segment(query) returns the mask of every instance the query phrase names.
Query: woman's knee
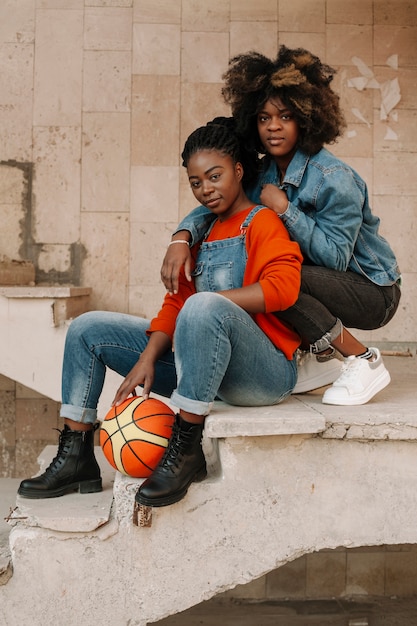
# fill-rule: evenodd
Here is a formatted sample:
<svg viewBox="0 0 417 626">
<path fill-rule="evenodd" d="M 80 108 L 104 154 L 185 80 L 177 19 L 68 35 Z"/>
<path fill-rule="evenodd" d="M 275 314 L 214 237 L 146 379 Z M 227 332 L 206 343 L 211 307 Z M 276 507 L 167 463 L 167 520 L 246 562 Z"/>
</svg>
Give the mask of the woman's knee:
<svg viewBox="0 0 417 626">
<path fill-rule="evenodd" d="M 176 323 L 174 343 L 178 346 L 180 340 L 190 341 L 191 336 L 198 338 L 204 336 L 206 341 L 210 334 L 214 340 L 217 337 L 226 320 L 231 317 L 231 310 L 235 305 L 229 300 L 223 296 L 214 292 L 200 292 L 187 299 L 178 316 Z"/>
<path fill-rule="evenodd" d="M 199 292 L 189 297 L 185 302 L 180 312 L 179 317 L 184 318 L 189 317 L 190 319 L 203 318 L 207 316 L 211 316 L 214 310 L 219 310 L 220 307 L 230 301 L 219 294 L 215 292 Z"/>
<path fill-rule="evenodd" d="M 92 311 L 81 314 L 72 320 L 67 332 L 66 339 L 67 344 L 83 340 L 90 335 L 92 331 L 96 332 L 103 322 L 106 314 L 106 312 L 96 311 Z"/>
</svg>

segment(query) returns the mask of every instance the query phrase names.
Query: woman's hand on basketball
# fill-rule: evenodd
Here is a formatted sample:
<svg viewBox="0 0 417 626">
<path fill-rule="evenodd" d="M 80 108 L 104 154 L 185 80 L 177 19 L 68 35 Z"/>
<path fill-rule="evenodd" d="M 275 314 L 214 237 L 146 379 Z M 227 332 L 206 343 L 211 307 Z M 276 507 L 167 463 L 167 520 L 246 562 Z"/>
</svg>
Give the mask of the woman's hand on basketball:
<svg viewBox="0 0 417 626">
<path fill-rule="evenodd" d="M 186 278 L 189 282 L 192 280 L 191 275 L 192 259 L 189 246 L 185 243 L 179 243 L 181 242 L 169 245 L 161 266 L 161 278 L 163 283 L 169 294 L 177 294 L 179 282 L 178 280 L 180 271 L 183 266 Z"/>
<path fill-rule="evenodd" d="M 127 375 L 117 391 L 111 406 L 119 406 L 130 394 L 134 394 L 137 386 L 140 385 L 143 387 L 142 396 L 147 399 L 151 390 L 154 379 L 154 365 L 149 362 L 143 362 L 139 360 Z"/>
<path fill-rule="evenodd" d="M 161 331 L 153 331 L 150 336 L 147 346 L 140 355 L 139 359 L 127 375 L 117 391 L 111 406 L 119 406 L 131 393 L 135 393 L 135 389 L 139 385 L 143 387 L 142 396 L 146 399 L 148 398 L 153 385 L 155 374 L 155 365 L 160 357 L 171 347 L 172 342 L 170 336 Z"/>
</svg>

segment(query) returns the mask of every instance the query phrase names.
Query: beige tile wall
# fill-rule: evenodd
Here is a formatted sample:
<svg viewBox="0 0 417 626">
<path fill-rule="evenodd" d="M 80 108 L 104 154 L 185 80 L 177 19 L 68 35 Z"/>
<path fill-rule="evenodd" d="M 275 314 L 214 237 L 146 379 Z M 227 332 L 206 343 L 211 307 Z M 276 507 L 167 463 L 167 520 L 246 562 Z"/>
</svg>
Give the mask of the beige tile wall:
<svg viewBox="0 0 417 626">
<path fill-rule="evenodd" d="M 164 292 L 159 277 L 160 264 L 173 227 L 195 204 L 178 159 L 185 139 L 194 128 L 218 114 L 229 114 L 220 96 L 221 78 L 230 56 L 253 48 L 273 57 L 279 44 L 307 47 L 339 70 L 335 82 L 350 126 L 344 138 L 331 149 L 355 167 L 368 181 L 374 211 L 382 217 L 382 229 L 398 255 L 404 278 L 404 295 L 398 315 L 385 329 L 357 335 L 368 341 L 410 342 L 417 340 L 416 251 L 417 141 L 417 4 L 406 0 L 291 0 L 64 0 L 3 0 L 0 7 L 0 162 L 34 163 L 31 215 L 26 221 L 2 181 L 20 175 L 13 168 L 1 169 L 0 216 L 3 225 L 0 254 L 22 257 L 21 240 L 31 241 L 42 276 L 71 275 L 80 283 L 94 288 L 92 306 L 151 316 L 156 312 Z M 398 78 L 401 98 L 387 120 L 380 119 L 382 89 L 357 90 L 347 82 L 360 74 L 353 58 L 357 57 L 371 69 L 379 85 Z M 71 253 L 75 245 L 82 262 L 71 274 Z M 398 68 L 387 59 L 398 58 Z"/>
<path fill-rule="evenodd" d="M 164 292 L 158 272 L 173 226 L 195 205 L 179 160 L 184 139 L 196 127 L 217 115 L 229 114 L 220 96 L 221 78 L 230 56 L 253 48 L 272 57 L 280 44 L 306 47 L 339 70 L 335 81 L 349 124 L 347 135 L 331 149 L 355 167 L 368 182 L 373 208 L 382 220 L 382 233 L 388 237 L 397 254 L 404 277 L 403 301 L 395 319 L 379 332 L 357 334 L 365 340 L 417 342 L 416 232 L 417 228 L 417 3 L 404 0 L 185 0 L 1 0 L 0 11 L 0 254 L 21 259 L 24 241 L 33 240 L 39 251 L 36 263 L 43 274 L 68 272 L 73 246 L 82 251 L 78 282 L 93 287 L 93 307 L 151 316 L 156 312 Z M 357 594 L 400 595 L 417 593 L 416 547 L 395 546 L 321 552 L 303 557 L 233 592 L 232 596 L 259 599 L 310 598 Z M 59 405 L 0 375 L 0 476 L 29 475 L 36 471 L 36 452 L 55 440 Z M 347 85 L 359 73 L 352 57 L 358 57 L 369 66 L 380 84 L 398 78 L 402 98 L 387 121 L 380 121 L 381 90 L 358 90 Z M 34 163 L 31 215 L 21 199 L 26 192 L 23 170 L 15 167 L 15 163 Z M 390 56 L 398 54 L 398 69 L 386 64 Z M 387 138 L 388 127 L 396 134 Z"/>
</svg>

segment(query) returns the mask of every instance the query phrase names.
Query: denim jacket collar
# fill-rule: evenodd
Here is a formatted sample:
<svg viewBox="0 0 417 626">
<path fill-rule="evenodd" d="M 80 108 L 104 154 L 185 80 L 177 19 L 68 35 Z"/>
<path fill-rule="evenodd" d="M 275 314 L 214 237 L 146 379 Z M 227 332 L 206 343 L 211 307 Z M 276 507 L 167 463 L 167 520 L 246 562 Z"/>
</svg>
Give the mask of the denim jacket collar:
<svg viewBox="0 0 417 626">
<path fill-rule="evenodd" d="M 283 181 L 280 184 L 280 178 L 278 168 L 274 160 L 270 160 L 269 164 L 265 163 L 266 168 L 261 178 L 260 182 L 261 186 L 270 183 L 279 186 L 283 186 L 286 184 L 290 184 L 298 188 L 300 185 L 309 161 L 310 157 L 300 150 L 297 150 L 288 167 Z"/>
</svg>

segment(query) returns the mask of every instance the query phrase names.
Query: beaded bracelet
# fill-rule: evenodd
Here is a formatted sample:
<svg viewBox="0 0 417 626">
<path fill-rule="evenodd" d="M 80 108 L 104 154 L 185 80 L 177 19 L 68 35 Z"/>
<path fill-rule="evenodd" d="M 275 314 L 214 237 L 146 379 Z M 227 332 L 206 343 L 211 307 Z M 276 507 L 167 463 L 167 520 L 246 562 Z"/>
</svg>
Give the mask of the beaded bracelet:
<svg viewBox="0 0 417 626">
<path fill-rule="evenodd" d="M 168 245 L 169 246 L 173 244 L 180 243 L 187 244 L 189 247 L 189 242 L 186 240 L 175 240 L 171 241 Z"/>
</svg>

